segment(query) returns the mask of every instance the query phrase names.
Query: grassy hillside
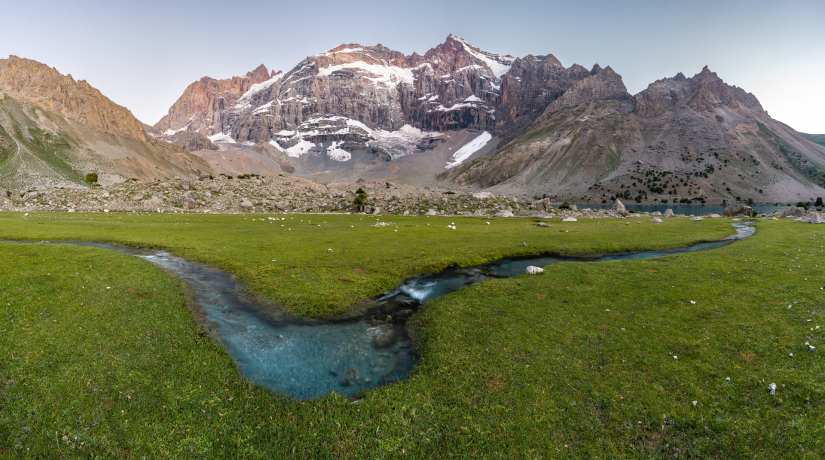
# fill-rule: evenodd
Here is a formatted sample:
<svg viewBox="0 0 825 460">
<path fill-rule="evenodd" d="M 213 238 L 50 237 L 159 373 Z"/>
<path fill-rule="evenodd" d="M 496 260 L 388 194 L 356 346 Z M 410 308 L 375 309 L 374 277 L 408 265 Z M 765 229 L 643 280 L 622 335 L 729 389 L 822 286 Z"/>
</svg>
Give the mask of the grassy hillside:
<svg viewBox="0 0 825 460">
<path fill-rule="evenodd" d="M 0 332 L 0 456 L 32 458 L 85 457 L 128 458 L 663 458 L 823 458 L 825 413 L 823 382 L 821 310 L 823 231 L 819 225 L 761 221 L 755 236 L 722 249 L 649 260 L 555 264 L 540 276 L 487 281 L 433 302 L 414 322 L 419 332 L 420 364 L 408 380 L 369 392 L 356 404 L 337 396 L 301 402 L 280 399 L 241 380 L 228 356 L 199 331 L 188 311 L 182 285 L 148 262 L 99 249 L 0 243 Z M 647 223 L 624 226 L 603 222 L 573 225 L 563 234 L 555 227 L 541 237 L 574 249 L 611 250 L 638 248 Z M 146 234 L 143 224 L 107 221 L 111 216 L 87 216 L 87 225 L 3 215 L 0 237 L 18 237 L 23 230 L 38 236 L 98 236 L 92 223 Z M 278 238 L 286 255 L 294 256 L 310 246 L 284 246 L 323 238 L 308 227 L 289 239 L 255 230 L 268 223 L 238 220 L 231 229 L 250 246 L 261 248 L 261 239 Z M 197 247 L 214 236 L 207 221 L 195 223 L 179 215 L 164 224 L 171 232 L 152 236 L 173 246 Z M 724 220 L 697 222 L 668 222 L 658 229 L 656 245 L 675 246 L 684 243 L 684 235 L 666 229 L 690 229 L 695 240 L 717 238 Z M 496 220 L 491 227 L 510 225 L 507 231 L 477 237 L 507 247 L 509 236 L 526 240 L 534 232 Z M 402 261 L 415 247 L 401 242 L 381 238 L 372 253 L 387 252 Z M 312 251 L 302 259 L 305 271 L 324 275 L 328 252 Z M 442 237 L 465 248 L 468 220 L 456 219 L 457 230 Z M 352 242 L 352 235 L 341 229 L 324 237 L 336 247 Z M 339 263 L 341 268 L 357 269 L 364 260 L 353 257 Z M 777 395 L 769 395 L 768 384 L 777 383 Z M 330 281 L 346 290 L 347 279 Z M 377 236 L 361 226 L 362 235 Z"/>
<path fill-rule="evenodd" d="M 820 145 L 825 146 L 825 134 L 810 134 L 800 133 L 801 136 L 815 143 Z"/>
<path fill-rule="evenodd" d="M 32 189 L 48 187 L 69 187 L 83 185 L 83 179 L 88 172 L 98 172 L 105 181 L 104 175 L 122 179 L 134 177 L 141 178 L 180 176 L 185 177 L 199 170 L 205 172 L 210 170 L 206 163 L 178 147 L 162 142 L 142 142 L 95 132 L 78 123 L 41 109 L 19 102 L 7 95 L 0 98 L 0 188 L 13 189 Z"/>
</svg>

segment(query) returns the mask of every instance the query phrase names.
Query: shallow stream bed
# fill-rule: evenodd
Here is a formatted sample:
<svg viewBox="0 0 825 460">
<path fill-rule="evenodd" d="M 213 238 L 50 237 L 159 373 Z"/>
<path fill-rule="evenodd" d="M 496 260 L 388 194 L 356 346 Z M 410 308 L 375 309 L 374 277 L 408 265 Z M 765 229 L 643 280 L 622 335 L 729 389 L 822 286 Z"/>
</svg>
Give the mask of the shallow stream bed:
<svg viewBox="0 0 825 460">
<path fill-rule="evenodd" d="M 216 331 L 228 352 L 237 363 L 241 374 L 248 380 L 297 399 L 322 397 L 333 392 L 352 397 L 361 391 L 404 378 L 414 367 L 417 357 L 410 337 L 405 327 L 408 318 L 429 301 L 489 278 L 513 277 L 524 274 L 527 266 L 544 266 L 559 262 L 591 262 L 650 258 L 719 248 L 753 234 L 754 228 L 745 223 L 734 223 L 737 234 L 723 240 L 667 250 L 631 252 L 569 257 L 549 255 L 501 259 L 477 266 L 447 269 L 437 273 L 409 278 L 397 288 L 374 299 L 374 305 L 361 317 L 339 321 L 322 321 L 272 313 L 272 309 L 262 307 L 246 294 L 243 286 L 233 275 L 211 266 L 189 261 L 160 250 L 131 247 L 107 243 L 69 242 L 40 242 L 54 244 L 70 244 L 107 249 L 142 258 L 158 265 L 188 284 L 205 323 Z"/>
</svg>

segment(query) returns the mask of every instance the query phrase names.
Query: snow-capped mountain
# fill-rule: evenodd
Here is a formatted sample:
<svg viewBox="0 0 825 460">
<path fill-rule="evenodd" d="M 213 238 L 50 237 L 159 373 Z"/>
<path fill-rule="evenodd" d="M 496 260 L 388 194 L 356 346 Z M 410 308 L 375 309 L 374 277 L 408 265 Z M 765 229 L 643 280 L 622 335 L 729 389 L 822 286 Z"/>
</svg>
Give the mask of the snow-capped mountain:
<svg viewBox="0 0 825 460">
<path fill-rule="evenodd" d="M 458 37 L 450 35 L 445 42 L 421 55 L 414 53 L 410 57 L 382 46 L 340 45 L 324 53 L 308 57 L 286 73 L 270 73 L 262 66 L 245 76 L 224 80 L 216 80 L 206 77 L 191 85 L 155 127 L 156 131 L 170 135 L 179 130 L 200 132 L 216 142 L 232 142 L 240 144 L 269 143 L 293 158 L 309 153 L 326 151 L 330 158 L 343 161 L 352 157 L 347 153 L 363 149 L 388 159 L 435 147 L 440 132 L 468 128 L 494 132 L 502 81 L 515 59 L 482 51 Z"/>
</svg>

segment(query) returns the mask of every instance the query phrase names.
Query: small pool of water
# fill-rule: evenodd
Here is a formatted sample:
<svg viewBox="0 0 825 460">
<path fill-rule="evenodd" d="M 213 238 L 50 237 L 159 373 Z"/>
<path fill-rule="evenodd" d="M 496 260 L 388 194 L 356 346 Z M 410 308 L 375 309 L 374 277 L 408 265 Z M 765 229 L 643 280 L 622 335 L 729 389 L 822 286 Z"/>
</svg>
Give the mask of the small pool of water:
<svg viewBox="0 0 825 460">
<path fill-rule="evenodd" d="M 707 250 L 721 247 L 753 234 L 754 228 L 745 223 L 735 223 L 737 234 L 724 240 L 665 250 L 618 253 L 582 257 L 538 256 L 501 259 L 477 266 L 447 269 L 439 273 L 419 276 L 407 280 L 396 289 L 375 298 L 375 306 L 360 318 L 333 322 L 291 317 L 262 308 L 244 293 L 244 287 L 230 274 L 217 268 L 189 261 L 160 250 L 137 248 L 106 243 L 70 242 L 54 242 L 107 249 L 142 258 L 160 266 L 189 285 L 204 316 L 203 321 L 216 330 L 227 350 L 237 363 L 241 374 L 248 380 L 297 399 L 318 398 L 334 392 L 347 396 L 404 378 L 413 368 L 417 359 L 410 337 L 405 327 L 407 319 L 427 302 L 489 278 L 513 277 L 524 274 L 527 265 L 543 266 L 559 262 L 592 262 L 614 260 L 642 259 Z"/>
</svg>

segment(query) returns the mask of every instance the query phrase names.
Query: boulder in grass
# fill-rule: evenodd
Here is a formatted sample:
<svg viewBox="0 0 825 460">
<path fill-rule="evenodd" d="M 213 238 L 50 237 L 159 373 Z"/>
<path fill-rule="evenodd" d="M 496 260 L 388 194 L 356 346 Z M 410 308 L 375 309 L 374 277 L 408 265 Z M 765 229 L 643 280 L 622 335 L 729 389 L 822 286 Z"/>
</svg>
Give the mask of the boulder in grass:
<svg viewBox="0 0 825 460">
<path fill-rule="evenodd" d="M 806 215 L 800 219 L 801 222 L 817 224 L 825 223 L 825 217 L 823 214 L 812 212 Z"/>
<path fill-rule="evenodd" d="M 617 212 L 622 213 L 626 211 L 626 209 L 622 202 L 618 199 L 616 199 L 613 204 L 611 209 Z"/>
<path fill-rule="evenodd" d="M 662 223 L 663 221 L 662 219 L 658 217 L 654 217 L 651 221 L 651 222 L 658 223 Z"/>
<path fill-rule="evenodd" d="M 537 212 L 532 213 L 530 217 L 533 218 L 547 218 L 551 217 L 546 213 L 541 211 Z"/>
<path fill-rule="evenodd" d="M 543 268 L 535 266 L 528 266 L 526 269 L 526 273 L 532 275 L 543 273 Z"/>
<path fill-rule="evenodd" d="M 661 217 L 662 215 L 662 213 L 658 211 L 656 211 L 649 214 L 652 216 L 657 217 Z"/>
<path fill-rule="evenodd" d="M 494 217 L 514 217 L 514 215 L 512 211 L 505 209 L 499 211 L 495 213 Z"/>
<path fill-rule="evenodd" d="M 790 206 L 782 212 L 781 217 L 801 217 L 805 216 L 806 212 L 804 208 L 795 206 Z"/>
<path fill-rule="evenodd" d="M 246 209 L 250 209 L 254 206 L 252 202 L 248 200 L 244 200 L 240 203 L 240 207 Z"/>
<path fill-rule="evenodd" d="M 735 203 L 730 205 L 724 210 L 723 215 L 725 217 L 736 217 L 740 216 L 749 217 L 752 215 L 753 211 L 751 207 L 744 205 L 740 203 Z"/>
<path fill-rule="evenodd" d="M 672 209 L 667 209 L 664 214 L 665 219 L 666 218 L 670 218 L 674 217 L 674 214 Z"/>
<path fill-rule="evenodd" d="M 577 220 L 575 217 L 567 216 L 568 217 L 563 217 L 561 220 L 561 222 L 577 222 Z"/>
<path fill-rule="evenodd" d="M 690 219 L 692 221 L 700 221 L 704 220 L 704 218 L 700 216 L 695 216 Z"/>
<path fill-rule="evenodd" d="M 718 214 L 712 213 L 707 215 L 708 218 L 718 218 L 722 217 Z"/>
</svg>

